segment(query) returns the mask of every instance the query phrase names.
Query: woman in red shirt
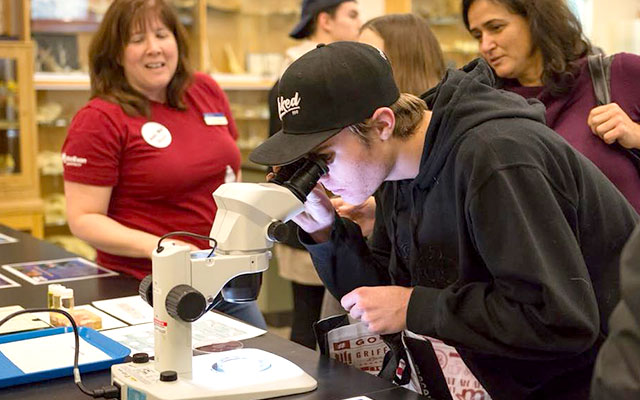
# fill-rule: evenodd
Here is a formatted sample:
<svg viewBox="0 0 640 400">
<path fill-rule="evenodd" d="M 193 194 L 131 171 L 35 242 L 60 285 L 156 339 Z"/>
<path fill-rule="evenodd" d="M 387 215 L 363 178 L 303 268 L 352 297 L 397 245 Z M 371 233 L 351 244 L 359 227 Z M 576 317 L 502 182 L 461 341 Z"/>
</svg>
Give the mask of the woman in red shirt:
<svg viewBox="0 0 640 400">
<path fill-rule="evenodd" d="M 236 144 L 237 132 L 226 97 L 215 81 L 207 75 L 193 72 L 189 66 L 186 33 L 173 9 L 163 0 L 117 0 L 112 3 L 92 41 L 89 52 L 92 98 L 74 117 L 62 150 L 68 221 L 73 234 L 89 243 L 98 250 L 97 262 L 101 265 L 140 279 L 151 272 L 150 258 L 160 236 L 172 231 L 181 230 L 208 236 L 217 208 L 210 194 L 222 183 L 235 180 L 239 177 L 241 158 Z M 265 328 L 265 322 L 255 303 L 237 304 L 222 302 L 218 309 Z M 184 236 L 183 241 L 194 249 L 209 248 L 207 241 Z"/>
</svg>

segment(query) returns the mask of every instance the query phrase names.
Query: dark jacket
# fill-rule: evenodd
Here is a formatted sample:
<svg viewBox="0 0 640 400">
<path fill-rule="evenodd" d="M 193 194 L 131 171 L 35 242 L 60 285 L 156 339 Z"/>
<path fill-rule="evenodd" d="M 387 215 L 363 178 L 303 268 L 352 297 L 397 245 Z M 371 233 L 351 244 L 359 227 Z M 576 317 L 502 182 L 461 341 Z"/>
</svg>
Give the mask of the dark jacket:
<svg viewBox="0 0 640 400">
<path fill-rule="evenodd" d="M 609 321 L 610 327 L 610 333 L 603 345 L 598 356 L 595 367 L 591 395 L 594 400 L 617 400 L 640 399 L 640 226 L 638 226 L 627 243 L 622 254 L 621 265 L 621 300 L 614 310 Z"/>
<path fill-rule="evenodd" d="M 607 330 L 607 320 L 619 297 L 619 254 L 639 217 L 630 205 L 596 167 L 544 124 L 544 108 L 534 100 L 532 104 L 515 94 L 494 89 L 494 76 L 485 62 L 477 60 L 460 71 L 449 70 L 444 80 L 424 97 L 433 114 L 427 133 L 419 173 L 414 180 L 385 182 L 377 195 L 376 224 L 369 248 L 352 222 L 339 218 L 333 226 L 329 243 L 313 244 L 307 234 L 301 235 L 327 288 L 338 298 L 358 287 L 391 284 L 415 287 L 408 306 L 407 326 L 412 332 L 436 337 L 454 346 L 494 400 L 533 398 L 587 398 L 595 355 Z"/>
</svg>

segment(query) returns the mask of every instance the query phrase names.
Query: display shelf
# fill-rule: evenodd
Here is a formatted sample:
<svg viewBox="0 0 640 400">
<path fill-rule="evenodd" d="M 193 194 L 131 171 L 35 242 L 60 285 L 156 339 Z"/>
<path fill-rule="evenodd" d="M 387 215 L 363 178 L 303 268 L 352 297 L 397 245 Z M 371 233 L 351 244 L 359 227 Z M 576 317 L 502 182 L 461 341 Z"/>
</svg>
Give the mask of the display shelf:
<svg viewBox="0 0 640 400">
<path fill-rule="evenodd" d="M 42 72 L 36 72 L 34 75 L 34 84 L 36 90 L 63 90 L 68 91 L 79 90 L 83 91 L 91 89 L 90 88 L 89 74 L 79 72 L 75 73 L 64 73 Z"/>
<path fill-rule="evenodd" d="M 20 127 L 20 123 L 17 121 L 0 120 L 0 130 L 18 130 Z"/>
<path fill-rule="evenodd" d="M 85 91 L 90 90 L 90 82 L 88 74 L 79 72 L 69 73 L 35 72 L 34 77 L 35 90 L 56 90 L 71 91 L 78 90 Z M 269 90 L 276 81 L 276 77 L 267 77 L 244 74 L 239 75 L 229 74 L 210 74 L 214 79 L 221 86 L 223 90 Z"/>
<path fill-rule="evenodd" d="M 7 173 L 0 174 L 0 223 L 22 230 L 27 230 L 37 237 L 43 237 L 43 203 L 40 197 L 39 184 L 39 176 L 35 163 L 36 151 L 38 144 L 35 120 L 34 92 L 31 71 L 33 71 L 33 45 L 30 41 L 18 40 L 10 41 L 0 41 L 0 61 L 5 73 L 1 79 L 6 87 L 15 87 L 15 96 L 8 96 L 0 111 L 4 117 L 0 122 L 2 141 L 0 145 L 0 155 L 5 157 L 10 156 L 13 160 L 12 170 Z M 25 2 L 20 4 L 25 14 L 29 5 Z"/>
<path fill-rule="evenodd" d="M 96 18 L 90 18 L 82 20 L 69 20 L 47 19 L 37 19 L 31 20 L 31 29 L 32 33 L 62 33 L 75 34 L 79 32 L 93 32 L 98 28 L 100 21 Z"/>
<path fill-rule="evenodd" d="M 426 18 L 431 26 L 463 26 L 463 22 L 461 16 L 444 16 L 440 17 L 432 17 Z"/>
<path fill-rule="evenodd" d="M 46 172 L 40 171 L 40 175 L 42 176 L 53 177 L 62 177 L 63 173 L 61 172 Z"/>
<path fill-rule="evenodd" d="M 52 228 L 59 227 L 63 227 L 67 225 L 67 221 L 65 218 L 64 220 L 46 221 L 45 222 L 45 228 Z"/>
<path fill-rule="evenodd" d="M 270 117 L 260 116 L 249 116 L 237 115 L 233 114 L 235 115 L 233 116 L 236 121 L 268 121 Z"/>
<path fill-rule="evenodd" d="M 45 128 L 67 128 L 69 124 L 68 120 L 63 118 L 59 118 L 53 122 L 38 122 L 38 127 Z"/>
<path fill-rule="evenodd" d="M 298 0 L 247 0 L 243 1 L 235 0 L 207 0 L 206 3 L 207 10 L 214 11 L 247 15 L 272 16 L 272 15 L 281 16 L 297 16 L 300 12 L 300 6 Z"/>
</svg>

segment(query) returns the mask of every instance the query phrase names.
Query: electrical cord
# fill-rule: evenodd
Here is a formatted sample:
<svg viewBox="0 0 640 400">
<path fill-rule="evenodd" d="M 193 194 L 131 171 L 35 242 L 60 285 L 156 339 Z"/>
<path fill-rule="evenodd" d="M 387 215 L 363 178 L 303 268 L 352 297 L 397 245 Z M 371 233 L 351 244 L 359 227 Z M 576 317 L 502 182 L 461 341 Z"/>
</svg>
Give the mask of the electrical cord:
<svg viewBox="0 0 640 400">
<path fill-rule="evenodd" d="M 205 310 L 203 314 L 203 315 L 219 305 L 223 300 L 223 299 L 222 295 L 220 295 L 217 301 L 212 301 L 212 302 Z"/>
<path fill-rule="evenodd" d="M 64 315 L 71 323 L 74 335 L 75 346 L 74 353 L 74 363 L 73 368 L 74 382 L 83 393 L 94 398 L 99 398 L 116 399 L 120 398 L 120 391 L 118 387 L 114 385 L 110 385 L 104 386 L 98 389 L 90 390 L 85 387 L 81 380 L 78 362 L 79 364 L 79 346 L 80 342 L 77 324 L 72 316 L 68 312 L 59 309 L 43 308 L 35 308 L 31 309 L 19 310 L 8 315 L 0 321 L 0 327 L 9 320 L 19 315 L 28 313 L 39 312 L 55 312 Z"/>
<path fill-rule="evenodd" d="M 209 240 L 214 242 L 214 246 L 212 247 L 211 251 L 207 257 L 211 257 L 213 254 L 217 246 L 217 240 L 211 237 L 190 232 L 186 231 L 176 231 L 165 234 L 158 240 L 157 250 L 158 253 L 162 252 L 164 248 L 161 246 L 161 242 L 165 239 L 169 237 L 176 236 L 189 236 L 194 237 L 205 240 Z M 222 296 L 216 301 L 212 301 L 212 303 L 205 309 L 204 313 L 211 311 L 212 309 L 216 307 L 222 302 L 223 298 Z"/>
<path fill-rule="evenodd" d="M 217 246 L 217 240 L 211 237 L 190 232 L 186 231 L 176 231 L 165 234 L 161 237 L 158 242 L 157 249 L 158 254 L 163 251 L 164 247 L 161 246 L 161 242 L 165 239 L 169 237 L 176 236 L 188 236 L 197 238 L 205 240 L 209 240 L 215 242 L 208 257 L 212 255 Z"/>
</svg>

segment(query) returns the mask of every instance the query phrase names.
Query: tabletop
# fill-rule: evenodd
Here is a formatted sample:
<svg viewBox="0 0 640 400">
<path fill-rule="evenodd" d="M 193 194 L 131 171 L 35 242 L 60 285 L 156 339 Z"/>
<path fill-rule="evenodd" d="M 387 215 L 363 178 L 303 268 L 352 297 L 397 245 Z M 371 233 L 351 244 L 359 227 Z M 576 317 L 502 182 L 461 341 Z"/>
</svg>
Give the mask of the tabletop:
<svg viewBox="0 0 640 400">
<path fill-rule="evenodd" d="M 317 380 L 318 388 L 312 392 L 284 397 L 288 399 L 343 399 L 359 396 L 366 396 L 375 400 L 397 399 L 402 400 L 414 400 L 426 398 L 415 393 L 396 386 L 382 379 L 345 365 L 307 348 L 267 332 L 262 336 L 242 341 L 245 347 L 257 348 L 274 353 L 296 364 Z M 37 239 L 27 234 L 0 225 L 0 232 L 19 240 L 14 243 L 0 244 L 0 265 L 12 263 L 47 260 L 72 257 L 76 255 L 48 242 Z M 74 288 L 75 304 L 88 304 L 92 301 L 133 295 L 137 293 L 138 280 L 127 276 L 114 276 L 64 282 L 65 286 Z M 89 399 L 73 383 L 71 376 L 0 389 L 0 400 L 9 399 L 58 399 L 62 400 Z M 47 285 L 34 285 L 14 277 L 3 269 L 1 273 L 22 285 L 20 287 L 0 289 L 0 306 L 17 305 L 29 308 L 46 306 Z M 82 374 L 83 383 L 90 389 L 109 384 L 110 375 L 108 370 Z"/>
</svg>

